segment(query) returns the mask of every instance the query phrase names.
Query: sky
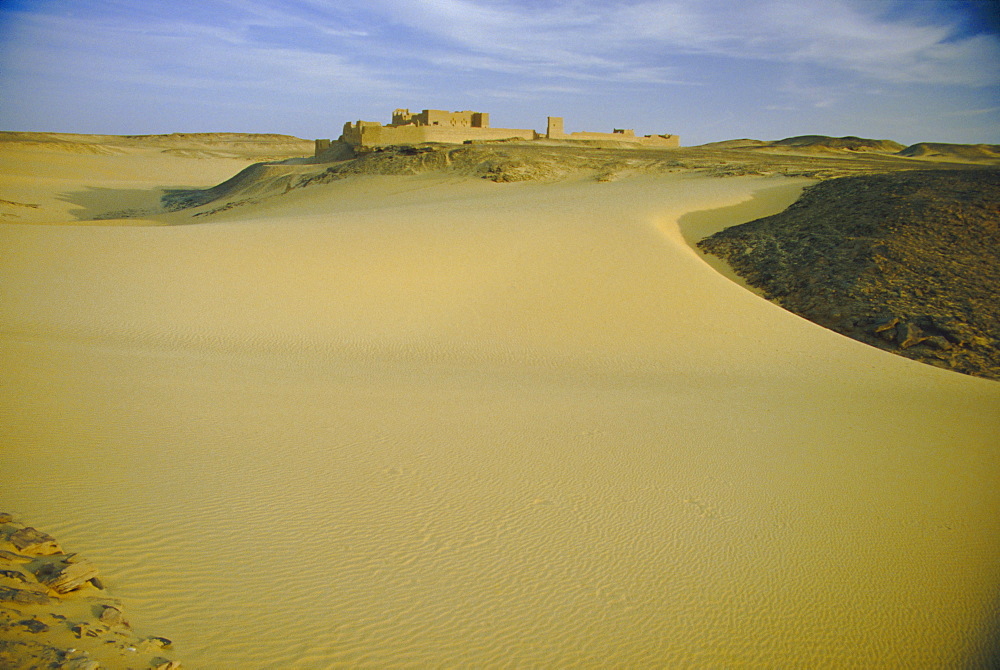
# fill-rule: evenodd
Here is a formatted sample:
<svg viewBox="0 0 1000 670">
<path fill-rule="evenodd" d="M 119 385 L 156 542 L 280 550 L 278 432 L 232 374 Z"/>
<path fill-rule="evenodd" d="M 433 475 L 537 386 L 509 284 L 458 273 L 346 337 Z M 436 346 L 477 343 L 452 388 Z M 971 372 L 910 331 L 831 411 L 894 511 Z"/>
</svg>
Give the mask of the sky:
<svg viewBox="0 0 1000 670">
<path fill-rule="evenodd" d="M 686 145 L 738 138 L 775 139 L 804 134 L 855 135 L 912 144 L 920 141 L 1000 144 L 1000 0 L 297 0 L 0 0 L 0 130 L 120 134 L 187 132 L 267 132 L 310 138 L 337 138 L 345 120 L 389 121 L 394 108 L 489 111 L 492 126 L 544 130 L 546 116 L 564 116 L 567 132 L 634 128 L 638 134 L 673 133 Z"/>
</svg>

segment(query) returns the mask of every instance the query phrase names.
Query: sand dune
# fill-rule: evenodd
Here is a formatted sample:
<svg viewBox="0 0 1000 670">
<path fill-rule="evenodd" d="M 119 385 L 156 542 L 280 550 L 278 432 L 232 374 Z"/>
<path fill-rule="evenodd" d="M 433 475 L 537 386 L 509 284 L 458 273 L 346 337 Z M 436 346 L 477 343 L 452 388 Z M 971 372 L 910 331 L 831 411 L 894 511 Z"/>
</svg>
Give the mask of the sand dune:
<svg viewBox="0 0 1000 670">
<path fill-rule="evenodd" d="M 186 226 L 67 226 L 8 223 L 0 226 L 0 353 L 5 507 L 43 527 L 97 562 L 136 625 L 169 637 L 186 667 L 952 667 L 981 659 L 995 621 L 1000 510 L 1000 386 L 897 357 L 835 334 L 764 301 L 714 271 L 686 241 L 786 207 L 811 180 L 776 176 L 715 178 L 683 172 L 627 175 L 606 184 L 587 178 L 501 184 L 449 172 L 399 176 L 353 175 L 194 219 L 184 213 L 150 216 L 147 223 L 204 221 Z M 96 188 L 88 211 L 120 209 L 117 190 L 161 193 L 165 185 L 212 186 L 237 172 L 230 159 L 142 156 L 154 170 L 135 171 L 120 157 L 91 154 L 57 159 L 33 154 L 46 178 L 3 177 L 1 196 L 74 221 L 81 189 Z"/>
<path fill-rule="evenodd" d="M 168 189 L 206 187 L 225 180 L 252 162 L 296 156 L 311 151 L 312 143 L 285 136 L 255 136 L 243 134 L 186 134 L 128 137 L 119 136 L 0 132 L 0 221 L 14 223 L 61 223 L 128 218 L 131 225 L 150 222 L 142 217 L 162 212 L 161 198 Z M 191 160 L 200 157 L 208 160 Z"/>
</svg>

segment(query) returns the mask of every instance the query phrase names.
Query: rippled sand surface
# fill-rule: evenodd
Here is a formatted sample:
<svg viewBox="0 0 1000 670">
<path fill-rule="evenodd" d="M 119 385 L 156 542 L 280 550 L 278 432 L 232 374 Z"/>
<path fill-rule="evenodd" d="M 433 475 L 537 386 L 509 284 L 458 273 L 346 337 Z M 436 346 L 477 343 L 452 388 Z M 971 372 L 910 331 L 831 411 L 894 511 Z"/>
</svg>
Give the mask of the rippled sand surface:
<svg viewBox="0 0 1000 670">
<path fill-rule="evenodd" d="M 45 528 L 98 564 L 115 594 L 124 597 L 134 623 L 175 640 L 176 655 L 192 668 L 481 667 L 955 667 L 974 660 L 995 628 L 1000 570 L 1000 384 L 923 366 L 836 335 L 769 304 L 715 272 L 686 244 L 683 236 L 779 210 L 793 200 L 804 181 L 752 178 L 708 179 L 681 175 L 626 179 L 617 183 L 493 184 L 426 176 L 352 178 L 228 212 L 196 225 L 148 227 L 0 225 L 0 386 L 4 507 Z"/>
</svg>

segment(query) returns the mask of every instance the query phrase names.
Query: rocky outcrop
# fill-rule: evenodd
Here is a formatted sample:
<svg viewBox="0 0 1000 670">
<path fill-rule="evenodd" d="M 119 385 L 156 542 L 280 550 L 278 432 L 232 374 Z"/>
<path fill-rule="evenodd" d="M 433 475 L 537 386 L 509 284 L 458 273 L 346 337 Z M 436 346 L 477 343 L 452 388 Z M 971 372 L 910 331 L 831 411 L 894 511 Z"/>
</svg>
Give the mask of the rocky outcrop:
<svg viewBox="0 0 1000 670">
<path fill-rule="evenodd" d="M 1000 379 L 1000 204 L 1000 169 L 910 171 L 835 179 L 815 185 L 785 212 L 727 229 L 698 243 L 700 247 L 726 260 L 750 284 L 787 309 L 838 332 L 904 356 L 971 375 Z"/>
<path fill-rule="evenodd" d="M 15 531 L 9 536 L 9 540 L 21 554 L 39 556 L 59 554 L 63 553 L 54 538 L 31 527 L 27 527 Z M 9 517 L 6 522 L 10 521 Z"/>
<path fill-rule="evenodd" d="M 161 637 L 144 637 L 137 634 L 127 621 L 122 604 L 105 591 L 96 567 L 89 561 L 75 554 L 67 554 L 51 535 L 16 522 L 9 514 L 0 514 L 0 667 L 12 670 L 50 668 L 65 670 L 138 669 L 177 670 L 181 664 L 170 658 L 171 641 Z"/>
</svg>

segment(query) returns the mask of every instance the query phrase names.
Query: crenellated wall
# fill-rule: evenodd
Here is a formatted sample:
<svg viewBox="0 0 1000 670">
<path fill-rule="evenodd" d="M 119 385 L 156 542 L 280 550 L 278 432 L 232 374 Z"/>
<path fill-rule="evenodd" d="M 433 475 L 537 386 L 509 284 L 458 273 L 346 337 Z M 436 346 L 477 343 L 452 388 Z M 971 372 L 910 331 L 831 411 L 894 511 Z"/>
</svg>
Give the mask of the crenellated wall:
<svg viewBox="0 0 1000 670">
<path fill-rule="evenodd" d="M 413 114 L 407 109 L 396 109 L 393 113 L 391 126 L 401 126 L 405 125 L 471 128 L 489 128 L 489 113 L 469 111 L 461 111 L 449 112 L 445 110 L 430 110 L 426 109 L 419 113 Z"/>
</svg>

